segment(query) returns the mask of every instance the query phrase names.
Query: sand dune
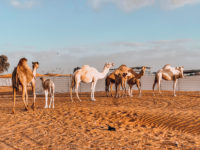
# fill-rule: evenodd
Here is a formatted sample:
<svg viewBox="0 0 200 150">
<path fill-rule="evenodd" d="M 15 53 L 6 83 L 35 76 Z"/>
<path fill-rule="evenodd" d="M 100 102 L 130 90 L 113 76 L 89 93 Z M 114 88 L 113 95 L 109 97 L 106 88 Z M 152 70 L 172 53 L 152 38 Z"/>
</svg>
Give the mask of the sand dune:
<svg viewBox="0 0 200 150">
<path fill-rule="evenodd" d="M 0 113 L 1 117 L 0 122 L 0 149 L 200 149 L 200 94 L 197 92 L 179 92 L 177 97 L 172 97 L 170 92 L 164 92 L 163 95 L 152 96 L 152 93 L 148 91 L 144 91 L 142 97 L 136 97 L 137 93 L 134 92 L 135 96 L 132 98 L 129 97 L 116 99 L 111 97 L 107 98 L 104 92 L 100 92 L 96 93 L 96 97 L 97 101 L 93 102 L 89 100 L 90 93 L 83 93 L 80 95 L 84 102 L 80 102 L 77 100 L 74 104 L 70 101 L 68 93 L 64 94 L 56 94 L 55 101 L 55 109 L 44 109 L 44 96 L 37 96 L 37 107 L 36 111 L 24 111 L 23 103 L 20 96 L 17 96 L 16 111 L 15 115 L 11 114 L 12 106 L 12 94 L 11 89 L 5 88 L 0 88 Z M 108 125 L 116 129 L 116 131 L 112 131 L 108 130 Z M 30 94 L 29 98 L 30 106 L 32 103 L 32 97 Z"/>
</svg>

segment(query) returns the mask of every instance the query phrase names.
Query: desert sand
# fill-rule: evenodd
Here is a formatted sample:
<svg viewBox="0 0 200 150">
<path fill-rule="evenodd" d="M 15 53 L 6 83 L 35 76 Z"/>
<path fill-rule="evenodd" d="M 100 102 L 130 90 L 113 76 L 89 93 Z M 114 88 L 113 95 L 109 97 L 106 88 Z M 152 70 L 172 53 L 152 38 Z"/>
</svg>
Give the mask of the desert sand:
<svg viewBox="0 0 200 150">
<path fill-rule="evenodd" d="M 34 112 L 30 107 L 29 111 L 24 111 L 24 106 L 19 93 L 17 97 L 16 108 L 16 114 L 12 114 L 12 91 L 10 87 L 0 87 L 0 149 L 53 149 L 57 150 L 70 149 L 130 149 L 144 150 L 179 149 L 183 150 L 192 149 L 200 149 L 200 92 L 177 92 L 177 97 L 172 97 L 172 92 L 166 91 L 159 95 L 153 96 L 151 91 L 142 91 L 142 97 L 137 96 L 137 91 L 134 91 L 134 97 L 117 98 L 106 97 L 104 92 L 96 92 L 95 95 L 96 101 L 94 102 L 89 100 L 90 96 L 90 93 L 79 93 L 83 101 L 79 102 L 75 97 L 76 102 L 72 103 L 69 97 L 69 93 L 60 94 L 56 94 L 55 99 L 55 109 L 44 109 L 44 95 L 37 95 L 36 104 L 36 109 Z M 32 95 L 29 95 L 29 105 L 31 106 L 33 98 Z M 108 126 L 115 128 L 115 131 L 108 130 Z"/>
</svg>

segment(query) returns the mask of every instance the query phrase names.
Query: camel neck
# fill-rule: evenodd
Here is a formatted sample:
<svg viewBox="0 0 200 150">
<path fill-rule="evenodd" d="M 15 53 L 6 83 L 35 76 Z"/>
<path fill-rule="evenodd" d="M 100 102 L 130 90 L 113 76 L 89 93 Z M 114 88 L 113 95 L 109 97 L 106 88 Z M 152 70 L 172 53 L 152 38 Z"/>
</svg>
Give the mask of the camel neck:
<svg viewBox="0 0 200 150">
<path fill-rule="evenodd" d="M 33 73 L 34 77 L 36 77 L 36 73 L 37 69 L 35 68 L 33 68 Z"/>
<path fill-rule="evenodd" d="M 144 70 L 141 70 L 139 74 L 137 74 L 137 78 L 140 79 L 144 74 Z"/>
<path fill-rule="evenodd" d="M 101 79 L 102 79 L 106 76 L 109 71 L 109 68 L 104 68 L 102 72 L 98 74 L 98 78 Z"/>
<path fill-rule="evenodd" d="M 44 84 L 45 86 L 44 82 L 45 83 L 44 79 L 43 78 L 42 81 L 42 87 L 45 88 Z"/>
</svg>

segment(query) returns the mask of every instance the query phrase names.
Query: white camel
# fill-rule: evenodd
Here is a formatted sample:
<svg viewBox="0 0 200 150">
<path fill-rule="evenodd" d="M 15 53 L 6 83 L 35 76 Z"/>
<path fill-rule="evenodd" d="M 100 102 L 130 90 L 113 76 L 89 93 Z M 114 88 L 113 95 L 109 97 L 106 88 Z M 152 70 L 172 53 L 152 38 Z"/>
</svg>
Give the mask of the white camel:
<svg viewBox="0 0 200 150">
<path fill-rule="evenodd" d="M 99 71 L 95 68 L 91 67 L 87 65 L 82 66 L 82 68 L 74 72 L 73 76 L 72 77 L 72 81 L 70 90 L 70 94 L 72 102 L 73 102 L 72 94 L 72 90 L 75 86 L 75 91 L 76 95 L 80 102 L 82 100 L 79 97 L 78 93 L 78 89 L 80 82 L 89 83 L 93 82 L 92 83 L 91 88 L 91 100 L 94 101 L 95 101 L 94 95 L 95 89 L 96 84 L 99 79 L 103 79 L 107 74 L 108 73 L 110 68 L 115 65 L 112 63 L 106 63 L 104 66 L 104 68 L 102 72 L 103 73 L 97 72 Z"/>
<path fill-rule="evenodd" d="M 41 78 L 40 78 L 42 82 L 42 86 L 44 90 L 45 94 L 45 107 L 43 108 L 51 108 L 51 104 L 52 104 L 52 108 L 56 107 L 54 105 L 54 98 L 55 86 L 52 80 L 48 79 L 45 80 L 42 76 Z M 50 103 L 48 107 L 48 104 L 48 91 L 50 94 Z"/>
<path fill-rule="evenodd" d="M 158 90 L 161 95 L 160 87 L 161 81 L 163 79 L 169 81 L 173 80 L 173 95 L 176 96 L 175 90 L 176 90 L 177 79 L 181 78 L 185 78 L 184 77 L 183 73 L 184 67 L 177 67 L 175 68 L 168 64 L 166 65 L 161 69 L 157 71 L 154 82 L 153 87 L 153 93 L 154 95 L 154 90 L 156 83 L 158 86 Z"/>
</svg>

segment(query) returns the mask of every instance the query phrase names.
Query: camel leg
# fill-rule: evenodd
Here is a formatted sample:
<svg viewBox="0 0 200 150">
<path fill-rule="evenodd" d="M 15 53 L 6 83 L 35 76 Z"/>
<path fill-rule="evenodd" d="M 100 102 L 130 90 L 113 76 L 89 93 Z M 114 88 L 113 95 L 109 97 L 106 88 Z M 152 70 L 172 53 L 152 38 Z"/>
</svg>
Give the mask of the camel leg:
<svg viewBox="0 0 200 150">
<path fill-rule="evenodd" d="M 115 98 L 119 97 L 118 96 L 118 86 L 116 82 L 115 83 Z"/>
<path fill-rule="evenodd" d="M 161 84 L 161 79 L 159 78 L 157 82 L 158 82 L 157 85 L 159 94 L 161 94 L 160 86 Z"/>
<path fill-rule="evenodd" d="M 28 108 L 26 104 L 25 96 L 27 88 L 26 86 L 22 86 L 22 99 L 24 103 L 25 107 L 25 110 L 28 110 Z"/>
<path fill-rule="evenodd" d="M 26 104 L 28 108 L 28 90 L 26 90 L 25 92 Z"/>
<path fill-rule="evenodd" d="M 126 85 L 126 79 L 124 82 L 124 92 L 125 98 L 127 96 Z"/>
<path fill-rule="evenodd" d="M 126 80 L 124 80 L 123 83 L 123 96 L 127 97 L 125 96 L 127 96 L 126 85 Z"/>
<path fill-rule="evenodd" d="M 123 98 L 125 94 L 124 93 L 124 89 L 125 89 L 124 85 L 124 81 L 123 80 L 121 84 L 122 90 L 122 96 Z"/>
<path fill-rule="evenodd" d="M 107 98 L 109 96 L 109 92 L 110 80 L 109 81 L 106 77 L 105 84 L 105 88 Z"/>
<path fill-rule="evenodd" d="M 74 102 L 72 95 L 72 90 L 73 90 L 71 86 L 70 91 L 70 97 L 72 102 Z"/>
<path fill-rule="evenodd" d="M 157 77 L 155 77 L 155 78 L 152 89 L 153 91 L 153 96 L 155 96 L 155 91 L 154 93 L 155 86 L 157 83 Z"/>
<path fill-rule="evenodd" d="M 128 90 L 128 94 L 130 97 L 130 84 Z"/>
<path fill-rule="evenodd" d="M 70 90 L 70 97 L 72 102 L 74 102 L 72 95 L 72 91 L 74 87 L 75 81 L 74 77 L 72 77 L 71 85 Z"/>
<path fill-rule="evenodd" d="M 141 97 L 141 84 L 138 80 L 136 83 L 137 89 L 138 87 L 139 97 Z"/>
<path fill-rule="evenodd" d="M 133 90 L 131 86 L 130 91 L 131 97 L 133 97 Z"/>
<path fill-rule="evenodd" d="M 123 81 L 121 85 L 122 89 L 122 95 L 121 93 L 122 97 L 125 97 L 125 88 L 124 83 Z"/>
<path fill-rule="evenodd" d="M 78 89 L 80 82 L 76 82 L 75 92 L 77 97 L 81 103 L 81 101 L 82 101 L 79 96 L 78 93 Z"/>
<path fill-rule="evenodd" d="M 52 92 L 53 98 L 52 96 L 53 100 L 53 110 L 55 108 L 54 101 L 54 96 L 55 90 L 53 86 L 53 94 Z"/>
<path fill-rule="evenodd" d="M 132 93 L 132 87 L 133 86 L 129 85 L 129 96 L 132 97 L 133 96 Z"/>
<path fill-rule="evenodd" d="M 160 85 L 161 87 L 162 74 L 159 73 L 156 78 L 157 78 L 157 80 L 158 84 L 157 82 L 158 90 L 159 94 L 161 94 Z"/>
<path fill-rule="evenodd" d="M 48 108 L 48 90 L 45 90 L 45 107 L 43 108 Z"/>
<path fill-rule="evenodd" d="M 175 92 L 176 88 L 177 80 L 174 80 L 173 85 L 173 95 L 176 96 Z"/>
<path fill-rule="evenodd" d="M 92 82 L 91 87 L 91 100 L 93 100 L 93 94 L 94 82 Z"/>
<path fill-rule="evenodd" d="M 112 89 L 113 84 L 111 82 L 110 87 L 110 93 L 113 98 Z"/>
<path fill-rule="evenodd" d="M 32 88 L 33 96 L 33 100 L 32 109 L 35 110 L 35 102 L 36 98 L 35 89 L 35 81 L 36 80 L 32 81 Z"/>
<path fill-rule="evenodd" d="M 15 111 L 15 107 L 16 95 L 16 90 L 17 89 L 13 88 L 13 107 L 12 112 L 14 115 Z"/>
<path fill-rule="evenodd" d="M 49 93 L 50 95 L 49 102 L 50 100 L 49 104 L 49 108 L 51 108 L 52 98 L 52 92 L 50 87 Z"/>
<path fill-rule="evenodd" d="M 133 88 L 132 90 L 133 85 L 131 85 L 130 90 L 131 97 L 133 97 Z"/>
<path fill-rule="evenodd" d="M 94 95 L 95 87 L 97 82 L 95 80 L 93 83 L 92 81 L 91 92 L 91 99 L 92 101 L 96 101 L 95 97 L 94 99 Z"/>
<path fill-rule="evenodd" d="M 115 84 L 115 97 L 118 98 L 119 96 L 119 92 L 120 84 L 116 83 Z"/>
<path fill-rule="evenodd" d="M 52 108 L 54 109 L 55 108 L 54 101 L 54 92 L 52 95 L 53 104 Z"/>
<path fill-rule="evenodd" d="M 52 94 L 50 94 L 50 97 L 49 108 L 51 108 L 52 102 L 53 98 L 52 100 Z"/>
</svg>

